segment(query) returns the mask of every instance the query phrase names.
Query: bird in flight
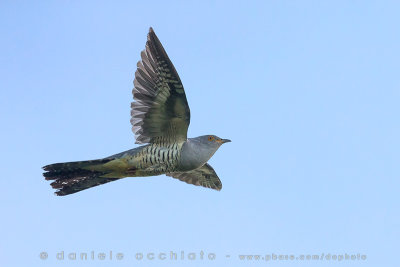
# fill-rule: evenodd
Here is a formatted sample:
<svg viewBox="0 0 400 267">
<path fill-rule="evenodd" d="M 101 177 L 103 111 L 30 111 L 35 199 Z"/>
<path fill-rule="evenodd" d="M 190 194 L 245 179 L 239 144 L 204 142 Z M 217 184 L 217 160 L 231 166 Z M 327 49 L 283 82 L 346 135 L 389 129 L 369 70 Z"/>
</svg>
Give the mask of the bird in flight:
<svg viewBox="0 0 400 267">
<path fill-rule="evenodd" d="M 132 130 L 135 135 L 136 143 L 144 145 L 102 159 L 51 164 L 43 167 L 44 171 L 43 175 L 46 180 L 52 180 L 51 186 L 56 190 L 55 195 L 62 196 L 72 194 L 93 187 L 127 177 L 141 177 L 165 174 L 190 184 L 201 186 L 221 191 L 222 184 L 215 171 L 207 162 L 222 144 L 231 141 L 212 135 L 206 135 L 193 138 L 187 138 L 187 132 L 190 121 L 190 112 L 183 86 L 178 74 L 153 29 L 150 27 L 145 48 L 141 53 L 141 59 L 137 64 L 135 75 L 133 93 L 134 102 L 131 103 L 131 118 Z"/>
</svg>

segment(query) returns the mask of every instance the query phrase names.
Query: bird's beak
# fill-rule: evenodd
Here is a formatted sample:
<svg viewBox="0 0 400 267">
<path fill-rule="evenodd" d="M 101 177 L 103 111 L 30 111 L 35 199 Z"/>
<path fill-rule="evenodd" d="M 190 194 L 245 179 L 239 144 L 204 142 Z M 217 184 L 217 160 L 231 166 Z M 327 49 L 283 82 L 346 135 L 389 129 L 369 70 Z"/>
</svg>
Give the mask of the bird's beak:
<svg viewBox="0 0 400 267">
<path fill-rule="evenodd" d="M 228 143 L 226 142 L 231 142 L 231 140 L 227 139 L 221 139 L 216 141 L 219 142 L 221 144 Z"/>
</svg>

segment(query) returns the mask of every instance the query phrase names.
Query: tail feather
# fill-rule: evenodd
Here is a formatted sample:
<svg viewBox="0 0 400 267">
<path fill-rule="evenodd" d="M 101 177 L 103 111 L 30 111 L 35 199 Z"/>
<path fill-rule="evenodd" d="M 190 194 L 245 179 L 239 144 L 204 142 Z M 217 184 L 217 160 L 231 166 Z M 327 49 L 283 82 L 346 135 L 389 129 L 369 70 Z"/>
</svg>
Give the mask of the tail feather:
<svg viewBox="0 0 400 267">
<path fill-rule="evenodd" d="M 44 170 L 50 172 L 59 172 L 67 170 L 74 170 L 92 166 L 100 165 L 108 162 L 112 160 L 112 158 L 107 158 L 103 159 L 91 160 L 84 161 L 68 162 L 62 163 L 58 163 L 47 165 L 43 167 Z"/>
<path fill-rule="evenodd" d="M 54 193 L 59 196 L 62 196 L 75 193 L 92 187 L 107 183 L 113 181 L 120 179 L 118 178 L 101 177 L 106 174 L 106 172 L 98 171 L 93 167 L 104 164 L 112 160 L 113 159 L 107 158 L 109 159 L 104 159 L 85 161 L 72 162 L 51 164 L 43 167 L 45 171 L 43 174 L 46 180 L 52 180 L 54 181 L 50 184 L 53 188 L 59 190 Z"/>
</svg>

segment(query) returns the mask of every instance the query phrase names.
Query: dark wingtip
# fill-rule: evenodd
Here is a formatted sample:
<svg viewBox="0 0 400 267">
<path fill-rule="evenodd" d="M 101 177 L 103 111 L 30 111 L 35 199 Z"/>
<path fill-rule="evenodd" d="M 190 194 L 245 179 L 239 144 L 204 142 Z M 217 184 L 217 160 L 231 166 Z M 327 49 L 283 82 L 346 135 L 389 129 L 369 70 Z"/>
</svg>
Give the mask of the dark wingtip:
<svg viewBox="0 0 400 267">
<path fill-rule="evenodd" d="M 152 27 L 150 27 L 149 30 L 149 32 L 147 36 L 148 42 L 151 42 L 156 36 L 156 35 Z"/>
<path fill-rule="evenodd" d="M 215 185 L 214 189 L 218 191 L 221 191 L 222 189 L 222 183 L 216 183 L 213 185 Z"/>
</svg>

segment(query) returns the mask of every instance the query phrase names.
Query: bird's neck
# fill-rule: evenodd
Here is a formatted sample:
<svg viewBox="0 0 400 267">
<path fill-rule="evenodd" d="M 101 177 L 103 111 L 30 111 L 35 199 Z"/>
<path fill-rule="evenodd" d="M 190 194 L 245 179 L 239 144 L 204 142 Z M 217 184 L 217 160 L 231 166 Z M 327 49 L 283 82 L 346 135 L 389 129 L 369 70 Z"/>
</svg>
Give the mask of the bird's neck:
<svg viewBox="0 0 400 267">
<path fill-rule="evenodd" d="M 180 169 L 183 171 L 187 171 L 191 170 L 196 169 L 202 166 L 211 158 L 215 151 L 212 151 L 200 143 L 198 140 L 189 138 L 182 146 L 180 162 Z"/>
</svg>

